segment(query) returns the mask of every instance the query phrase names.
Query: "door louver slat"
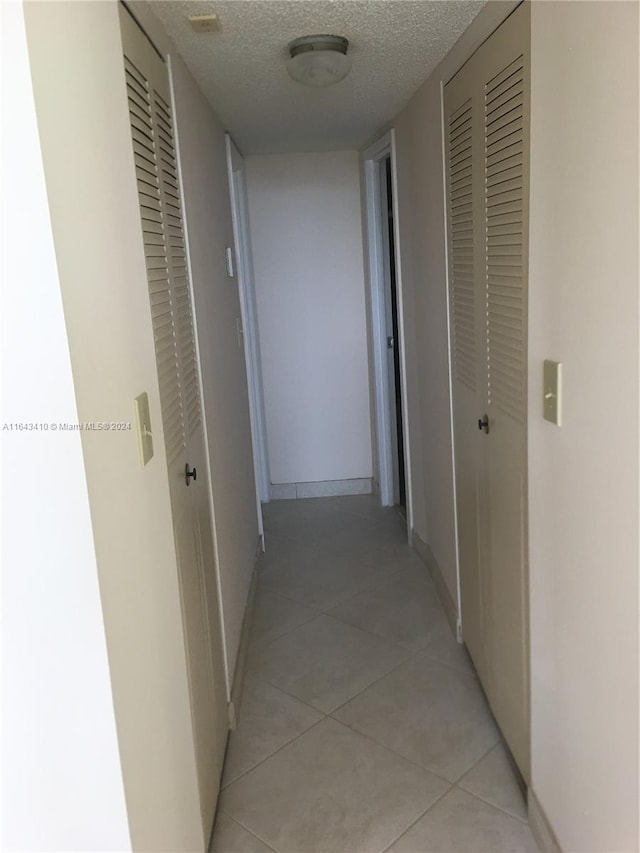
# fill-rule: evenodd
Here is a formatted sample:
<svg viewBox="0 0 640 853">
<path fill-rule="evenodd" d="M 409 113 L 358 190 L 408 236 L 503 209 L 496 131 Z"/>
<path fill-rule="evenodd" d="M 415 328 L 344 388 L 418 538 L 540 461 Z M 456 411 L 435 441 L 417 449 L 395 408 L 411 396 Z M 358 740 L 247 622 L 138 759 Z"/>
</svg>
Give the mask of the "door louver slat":
<svg viewBox="0 0 640 853">
<path fill-rule="evenodd" d="M 485 242 L 486 264 L 485 306 L 487 330 L 487 390 L 489 402 L 519 422 L 523 422 L 525 414 L 525 360 L 524 247 L 522 226 L 524 197 L 523 145 L 524 85 L 523 61 L 520 56 L 486 84 L 484 101 L 485 177 L 486 238 Z"/>
<path fill-rule="evenodd" d="M 125 56 L 125 74 L 147 273 L 167 456 L 171 463 L 185 447 L 187 438 L 201 424 L 201 408 L 191 300 L 187 266 L 172 119 L 169 105 L 134 64 Z"/>
<path fill-rule="evenodd" d="M 201 422 L 201 407 L 193 321 L 180 198 L 178 190 L 177 164 L 173 139 L 173 128 L 169 104 L 155 91 L 154 98 L 157 106 L 158 134 L 164 157 L 163 180 L 163 199 L 167 221 L 171 229 L 168 234 L 168 250 L 175 306 L 175 319 L 178 329 L 178 351 L 181 375 L 182 399 L 184 409 L 186 434 L 191 435 Z"/>
<path fill-rule="evenodd" d="M 129 59 L 125 57 L 125 71 L 137 182 L 150 301 L 162 415 L 168 459 L 173 460 L 184 447 L 184 425 L 180 386 L 180 376 L 175 326 L 172 314 L 172 296 L 166 239 L 162 225 L 161 186 L 153 134 L 153 105 L 149 84 L 144 76 Z"/>
<path fill-rule="evenodd" d="M 468 101 L 450 116 L 448 129 L 449 157 L 449 201 L 448 205 L 449 219 L 449 247 L 453 369 L 455 379 L 474 391 L 476 386 L 476 375 L 475 304 L 473 274 L 474 255 L 473 246 L 473 220 L 472 197 L 473 188 L 472 147 L 472 103 Z"/>
</svg>

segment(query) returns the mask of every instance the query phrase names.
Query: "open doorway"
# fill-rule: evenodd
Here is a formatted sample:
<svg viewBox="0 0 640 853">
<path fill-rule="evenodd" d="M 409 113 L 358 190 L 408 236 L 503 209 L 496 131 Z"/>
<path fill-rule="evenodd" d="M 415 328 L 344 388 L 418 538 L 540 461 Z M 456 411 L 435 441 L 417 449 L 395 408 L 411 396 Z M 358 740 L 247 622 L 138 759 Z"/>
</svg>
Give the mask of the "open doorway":
<svg viewBox="0 0 640 853">
<path fill-rule="evenodd" d="M 396 175 L 394 133 L 390 132 L 364 152 L 367 239 L 370 294 L 370 313 L 374 382 L 377 468 L 381 502 L 383 506 L 397 506 L 407 520 L 408 536 L 412 526 L 410 471 L 403 318 L 402 283 L 398 249 L 398 221 L 396 205 Z"/>
<path fill-rule="evenodd" d="M 400 340 L 395 238 L 394 231 L 394 208 L 391 157 L 387 156 L 379 163 L 381 212 L 383 227 L 383 255 L 387 365 L 389 388 L 389 413 L 391 429 L 391 457 L 393 473 L 393 494 L 394 502 L 406 518 L 406 493 L 402 391 L 400 355 Z"/>
</svg>

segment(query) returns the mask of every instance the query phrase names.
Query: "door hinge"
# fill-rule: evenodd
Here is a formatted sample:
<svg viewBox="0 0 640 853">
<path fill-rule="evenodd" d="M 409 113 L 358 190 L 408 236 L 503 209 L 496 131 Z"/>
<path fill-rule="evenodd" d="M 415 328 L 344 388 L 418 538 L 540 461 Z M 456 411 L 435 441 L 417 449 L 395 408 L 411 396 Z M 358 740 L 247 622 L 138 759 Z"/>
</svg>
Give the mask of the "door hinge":
<svg viewBox="0 0 640 853">
<path fill-rule="evenodd" d="M 463 641 L 462 622 L 460 617 L 458 617 L 456 623 L 456 638 L 458 643 L 462 645 Z"/>
<path fill-rule="evenodd" d="M 237 726 L 237 721 L 235 707 L 233 701 L 228 703 L 228 711 L 229 729 L 233 731 Z"/>
<path fill-rule="evenodd" d="M 392 350 L 395 344 L 395 341 L 393 336 L 387 336 L 387 348 Z"/>
</svg>

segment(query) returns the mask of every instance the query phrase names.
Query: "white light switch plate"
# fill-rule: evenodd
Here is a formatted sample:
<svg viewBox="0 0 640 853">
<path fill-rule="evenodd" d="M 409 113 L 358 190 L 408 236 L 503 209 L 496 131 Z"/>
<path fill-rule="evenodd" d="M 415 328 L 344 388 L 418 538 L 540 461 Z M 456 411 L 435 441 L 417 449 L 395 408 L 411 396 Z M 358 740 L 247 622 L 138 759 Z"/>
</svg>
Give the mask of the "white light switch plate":
<svg viewBox="0 0 640 853">
<path fill-rule="evenodd" d="M 228 277 L 233 278 L 235 275 L 234 262 L 234 254 L 232 248 L 228 247 L 225 250 L 225 260 L 227 275 Z"/>
<path fill-rule="evenodd" d="M 136 429 L 141 466 L 144 467 L 154 455 L 148 396 L 146 391 L 134 399 L 134 405 L 136 424 Z"/>
<path fill-rule="evenodd" d="M 543 374 L 543 415 L 544 419 L 559 426 L 562 426 L 562 364 L 551 360 L 545 360 Z"/>
</svg>

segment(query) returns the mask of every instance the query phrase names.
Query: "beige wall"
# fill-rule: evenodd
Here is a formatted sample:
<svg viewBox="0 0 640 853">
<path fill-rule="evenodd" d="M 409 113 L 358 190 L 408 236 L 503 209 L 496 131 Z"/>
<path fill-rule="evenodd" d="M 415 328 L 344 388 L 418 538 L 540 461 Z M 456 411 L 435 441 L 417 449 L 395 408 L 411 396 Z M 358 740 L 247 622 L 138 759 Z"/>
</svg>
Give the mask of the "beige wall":
<svg viewBox="0 0 640 853">
<path fill-rule="evenodd" d="M 116 2 L 29 2 L 25 9 L 36 107 L 79 418 L 83 421 L 132 421 L 134 396 L 148 391 L 156 455 L 144 469 L 140 467 L 135 433 L 84 432 L 82 439 L 118 737 L 132 845 L 137 850 L 195 851 L 204 849 L 198 795 L 183 632 L 155 360 L 131 143 L 117 6 Z"/>
<path fill-rule="evenodd" d="M 252 242 L 271 479 L 274 484 L 369 478 L 372 474 L 364 280 L 362 243 L 359 160 L 356 151 L 338 151 L 325 153 L 249 156 L 245 161 Z"/>
<path fill-rule="evenodd" d="M 453 600 L 457 602 L 457 569 L 450 402 L 446 272 L 446 251 L 441 94 L 442 86 L 501 21 L 515 4 L 505 2 L 487 4 L 443 61 L 418 91 L 395 121 L 398 169 L 398 190 L 397 209 L 400 222 L 400 250 L 404 296 L 410 439 L 412 459 L 414 529 L 429 545 L 438 564 Z"/>
<path fill-rule="evenodd" d="M 638 6 L 634 3 L 532 3 L 532 56 L 529 477 L 530 496 L 533 788 L 565 851 L 638 850 L 638 166 Z M 422 437 L 424 510 L 415 494 L 415 528 L 431 546 L 453 596 L 456 576 L 446 317 L 446 272 L 440 88 L 508 12 L 507 4 L 488 4 L 396 121 L 403 277 L 408 311 L 414 310 L 420 415 L 411 422 L 413 448 Z M 548 357 L 565 363 L 564 427 L 556 428 L 541 418 L 542 360 Z"/>
<path fill-rule="evenodd" d="M 1 849 L 9 851 L 125 851 L 131 849 L 99 587 L 80 432 L 61 428 L 79 421 L 37 128 L 22 3 L 6 3 L 1 5 L 3 101 L 2 160 L 2 378 L 2 762 Z M 17 430 L 17 424 L 36 424 L 37 431 Z"/>
<path fill-rule="evenodd" d="M 529 367 L 530 373 L 529 446 L 533 787 L 565 851 L 630 851 L 638 849 L 638 125 L 638 3 L 534 3 L 532 9 L 531 206 Z M 564 423 L 561 429 L 541 420 L 542 362 L 547 357 L 564 363 Z"/>
</svg>

